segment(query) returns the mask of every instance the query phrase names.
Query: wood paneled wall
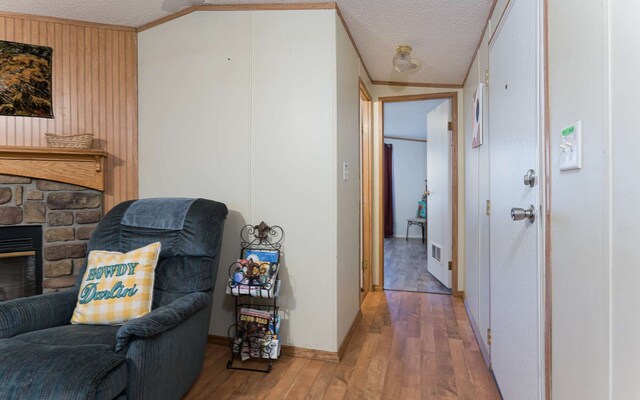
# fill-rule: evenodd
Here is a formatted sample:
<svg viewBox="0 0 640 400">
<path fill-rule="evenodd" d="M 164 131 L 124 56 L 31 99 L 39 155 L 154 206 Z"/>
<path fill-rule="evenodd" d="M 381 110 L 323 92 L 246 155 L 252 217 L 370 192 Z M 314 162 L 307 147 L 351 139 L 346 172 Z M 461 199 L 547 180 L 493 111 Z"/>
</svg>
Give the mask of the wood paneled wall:
<svg viewBox="0 0 640 400">
<path fill-rule="evenodd" d="M 137 35 L 134 29 L 31 16 L 0 13 L 0 39 L 53 47 L 53 95 L 54 119 L 15 117 L 0 116 L 0 145 L 46 146 L 45 133 L 71 134 L 84 133 L 94 133 L 94 147 L 108 151 L 105 199 L 105 210 L 122 201 L 138 196 L 137 104 Z"/>
</svg>

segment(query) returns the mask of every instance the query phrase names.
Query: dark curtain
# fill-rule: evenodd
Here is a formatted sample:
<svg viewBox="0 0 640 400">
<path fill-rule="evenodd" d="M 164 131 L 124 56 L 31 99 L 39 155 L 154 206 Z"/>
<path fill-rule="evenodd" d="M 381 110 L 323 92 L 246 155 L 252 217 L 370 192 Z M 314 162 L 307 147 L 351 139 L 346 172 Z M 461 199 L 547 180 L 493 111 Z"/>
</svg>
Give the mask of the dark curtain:
<svg viewBox="0 0 640 400">
<path fill-rule="evenodd" d="M 384 166 L 383 164 L 384 171 L 383 194 L 384 220 L 384 237 L 392 237 L 394 233 L 393 197 L 393 145 L 384 143 Z"/>
</svg>

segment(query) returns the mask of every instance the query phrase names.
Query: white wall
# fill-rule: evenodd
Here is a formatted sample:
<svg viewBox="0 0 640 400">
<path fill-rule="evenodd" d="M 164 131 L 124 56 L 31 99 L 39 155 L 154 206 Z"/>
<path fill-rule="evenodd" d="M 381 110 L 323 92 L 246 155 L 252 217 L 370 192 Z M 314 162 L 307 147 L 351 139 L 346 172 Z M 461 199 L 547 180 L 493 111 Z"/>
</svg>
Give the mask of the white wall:
<svg viewBox="0 0 640 400">
<path fill-rule="evenodd" d="M 426 139 L 426 129 L 425 116 L 442 102 L 442 100 L 424 100 L 418 101 L 390 103 L 386 103 L 384 113 L 385 136 L 396 136 L 405 138 Z"/>
<path fill-rule="evenodd" d="M 426 94 L 452 92 L 458 92 L 458 146 L 459 150 L 458 155 L 458 196 L 459 200 L 458 215 L 458 290 L 464 290 L 465 270 L 465 256 L 464 252 L 465 244 L 465 227 L 464 223 L 465 219 L 463 203 L 465 198 L 464 153 L 463 149 L 464 145 L 463 99 L 462 90 L 458 89 L 411 87 L 380 85 L 374 85 L 373 89 L 374 129 L 374 138 L 381 134 L 380 117 L 380 103 L 378 99 L 382 97 Z M 373 162 L 374 166 L 373 199 L 373 272 L 373 284 L 380 285 L 379 276 L 380 266 L 383 261 L 380 257 L 379 236 L 381 222 L 379 216 L 381 205 L 378 200 L 381 188 L 378 179 L 381 166 L 379 162 L 381 150 L 378 140 L 374 140 L 374 153 Z"/>
<path fill-rule="evenodd" d="M 335 185 L 337 189 L 337 283 L 337 344 L 342 343 L 359 311 L 360 287 L 360 179 L 359 174 L 360 154 L 359 113 L 360 101 L 359 88 L 360 60 L 338 16 L 334 14 L 336 53 L 336 92 L 335 113 L 336 117 L 335 140 L 337 148 L 336 159 L 333 160 Z M 347 181 L 343 180 L 342 168 L 345 161 L 349 165 L 350 175 Z"/>
<path fill-rule="evenodd" d="M 610 16 L 611 36 L 611 125 L 612 147 L 609 162 L 613 177 L 611 194 L 612 218 L 611 234 L 612 267 L 611 276 L 612 332 L 612 399 L 627 400 L 637 399 L 640 395 L 640 359 L 638 355 L 640 351 L 640 315 L 638 311 L 640 279 L 640 218 L 638 212 L 640 201 L 640 187 L 637 182 L 638 150 L 640 146 L 640 134 L 638 130 L 637 111 L 640 107 L 638 96 L 640 92 L 640 45 L 637 40 L 640 35 L 640 27 L 637 22 L 640 11 L 640 4 L 635 0 L 616 0 L 611 2 Z"/>
<path fill-rule="evenodd" d="M 552 395 L 553 399 L 618 400 L 637 399 L 640 389 L 638 353 L 640 349 L 640 320 L 636 305 L 640 299 L 637 288 L 640 284 L 640 248 L 637 244 L 639 219 L 634 211 L 640 200 L 640 192 L 634 178 L 640 141 L 635 114 L 640 105 L 637 94 L 640 90 L 640 80 L 637 70 L 640 63 L 640 47 L 636 39 L 640 33 L 637 21 L 640 5 L 634 0 L 602 0 L 590 2 L 567 0 L 559 2 L 548 2 L 549 42 L 549 70 L 551 142 L 552 338 Z M 485 185 L 482 147 L 477 152 L 466 143 L 467 180 L 467 275 L 466 298 L 473 317 L 481 324 L 486 318 L 482 314 L 484 250 L 489 248 L 483 242 L 484 189 Z M 562 129 L 578 120 L 582 120 L 584 164 L 581 171 L 560 172 L 558 168 L 560 135 Z M 469 106 L 478 81 L 484 80 L 488 54 L 485 37 L 465 87 L 465 105 Z M 505 2 L 498 2 L 487 36 L 497 23 Z M 467 107 L 465 119 L 468 135 L 471 128 L 471 115 Z M 491 133 L 485 130 L 485 142 Z M 476 183 L 470 180 L 479 173 Z"/>
<path fill-rule="evenodd" d="M 609 251 L 610 187 L 611 183 L 609 174 L 610 140 L 608 109 L 608 50 L 606 1 L 563 0 L 559 2 L 549 2 L 549 69 L 551 140 L 551 196 L 552 282 L 553 314 L 552 323 L 553 399 L 569 399 L 600 400 L 609 398 L 609 284 L 610 268 Z M 560 172 L 558 168 L 560 135 L 561 130 L 577 120 L 582 120 L 584 165 L 582 171 Z"/>
<path fill-rule="evenodd" d="M 239 254 L 239 230 L 243 224 L 265 222 L 282 225 L 286 232 L 282 296 L 280 300 L 285 317 L 281 334 L 285 344 L 336 352 L 346 319 L 357 312 L 358 287 L 357 246 L 337 249 L 345 235 L 349 235 L 348 247 L 358 235 L 358 216 L 339 221 L 338 216 L 349 216 L 358 205 L 353 201 L 357 178 L 357 149 L 354 157 L 353 125 L 357 136 L 357 75 L 360 69 L 346 49 L 342 36 L 337 47 L 340 69 L 336 64 L 336 26 L 335 10 L 310 10 L 306 11 L 250 11 L 196 12 L 140 33 L 139 44 L 140 197 L 165 196 L 200 196 L 225 202 L 231 211 L 226 224 L 210 333 L 224 336 L 233 321 L 231 302 L 224 294 L 228 266 Z M 339 158 L 351 161 L 354 180 L 344 185 L 337 181 Z M 336 92 L 337 82 L 350 74 L 355 84 L 353 94 Z M 355 103 L 337 115 L 336 96 L 340 106 Z M 352 296 L 355 300 L 338 305 Z"/>
<path fill-rule="evenodd" d="M 465 169 L 465 192 L 464 205 L 466 218 L 465 243 L 466 276 L 465 281 L 465 300 L 471 313 L 470 317 L 477 326 L 486 350 L 488 350 L 487 331 L 490 327 L 490 296 L 489 222 L 489 218 L 486 214 L 486 201 L 490 199 L 489 176 L 489 153 L 490 139 L 488 111 L 489 107 L 488 100 L 490 87 L 485 87 L 484 94 L 483 127 L 484 136 L 483 145 L 478 148 L 472 148 L 473 110 L 473 97 L 479 83 L 485 83 L 485 71 L 489 69 L 489 40 L 507 4 L 507 0 L 499 0 L 496 5 L 464 86 L 464 101 L 465 143 L 464 147 Z"/>
<path fill-rule="evenodd" d="M 225 226 L 221 258 L 214 298 L 214 307 L 210 332 L 219 335 L 226 335 L 225 328 L 233 319 L 231 302 L 224 293 L 228 265 L 239 255 L 238 241 L 240 228 L 251 221 L 251 184 L 252 167 L 246 156 L 251 145 L 251 114 L 249 106 L 251 99 L 251 77 L 249 44 L 251 40 L 251 13 L 230 12 L 226 13 L 193 13 L 139 34 L 139 197 L 170 196 L 203 197 L 225 202 L 230 210 Z M 226 37 L 226 32 L 236 33 Z"/>
<path fill-rule="evenodd" d="M 385 139 L 384 142 L 393 145 L 393 201 L 394 223 L 394 236 L 404 238 L 406 234 L 407 222 L 407 218 L 415 218 L 417 214 L 418 204 L 424 191 L 426 176 L 426 143 L 391 139 Z M 416 238 L 422 237 L 419 227 L 413 226 L 409 231 L 409 237 Z M 423 115 L 423 120 L 426 120 L 426 115 Z"/>
</svg>

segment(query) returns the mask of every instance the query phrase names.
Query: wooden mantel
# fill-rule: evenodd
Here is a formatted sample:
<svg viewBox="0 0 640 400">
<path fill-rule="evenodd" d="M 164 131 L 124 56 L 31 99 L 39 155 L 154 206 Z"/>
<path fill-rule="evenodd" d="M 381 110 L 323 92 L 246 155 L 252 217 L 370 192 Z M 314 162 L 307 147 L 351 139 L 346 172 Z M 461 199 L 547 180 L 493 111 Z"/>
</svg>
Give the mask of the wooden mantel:
<svg viewBox="0 0 640 400">
<path fill-rule="evenodd" d="M 72 184 L 97 190 L 104 191 L 105 183 L 105 160 L 107 156 L 107 152 L 100 150 L 70 149 L 64 148 L 33 147 L 0 146 L 0 174 L 12 175 L 43 179 Z"/>
</svg>

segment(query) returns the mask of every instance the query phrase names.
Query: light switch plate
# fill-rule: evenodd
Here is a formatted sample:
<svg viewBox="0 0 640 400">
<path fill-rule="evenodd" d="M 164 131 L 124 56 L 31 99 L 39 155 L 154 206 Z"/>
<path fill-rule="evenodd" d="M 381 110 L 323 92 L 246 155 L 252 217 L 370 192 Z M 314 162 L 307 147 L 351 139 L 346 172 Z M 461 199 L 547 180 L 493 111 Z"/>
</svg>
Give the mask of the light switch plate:
<svg viewBox="0 0 640 400">
<path fill-rule="evenodd" d="M 565 171 L 581 169 L 582 167 L 582 136 L 581 121 L 577 121 L 577 122 L 563 129 L 561 133 L 561 140 L 560 145 L 561 149 L 560 158 L 560 170 Z"/>
<path fill-rule="evenodd" d="M 343 181 L 348 181 L 349 179 L 350 172 L 349 168 L 349 164 L 345 162 L 343 162 Z"/>
</svg>

